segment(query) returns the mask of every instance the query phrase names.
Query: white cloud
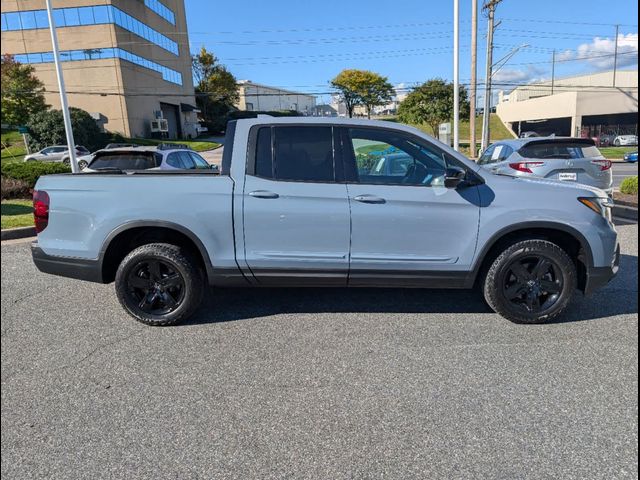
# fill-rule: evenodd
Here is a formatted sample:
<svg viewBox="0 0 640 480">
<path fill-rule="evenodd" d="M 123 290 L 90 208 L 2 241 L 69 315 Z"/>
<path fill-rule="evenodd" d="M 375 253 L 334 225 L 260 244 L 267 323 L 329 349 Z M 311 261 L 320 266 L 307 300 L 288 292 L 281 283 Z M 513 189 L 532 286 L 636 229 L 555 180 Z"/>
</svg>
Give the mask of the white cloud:
<svg viewBox="0 0 640 480">
<path fill-rule="evenodd" d="M 493 77 L 493 81 L 496 83 L 506 83 L 510 84 L 515 83 L 527 83 L 541 80 L 540 75 L 544 74 L 544 70 L 538 67 L 533 66 L 529 66 L 524 69 L 512 69 L 504 68 L 496 72 Z"/>
<path fill-rule="evenodd" d="M 574 51 L 570 50 L 566 50 L 556 57 L 559 60 L 584 60 L 594 67 L 598 69 L 604 70 L 613 68 L 614 64 L 615 42 L 614 38 L 608 38 L 596 37 L 589 43 L 582 44 Z M 638 33 L 630 33 L 618 35 L 618 53 L 617 66 L 622 67 L 637 64 L 638 60 Z"/>
</svg>

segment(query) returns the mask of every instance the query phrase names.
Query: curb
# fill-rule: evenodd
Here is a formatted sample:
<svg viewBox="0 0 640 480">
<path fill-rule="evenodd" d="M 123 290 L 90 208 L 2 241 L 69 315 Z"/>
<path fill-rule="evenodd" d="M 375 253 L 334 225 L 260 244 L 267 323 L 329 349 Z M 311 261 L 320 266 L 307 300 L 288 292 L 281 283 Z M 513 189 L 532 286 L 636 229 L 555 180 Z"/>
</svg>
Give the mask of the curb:
<svg viewBox="0 0 640 480">
<path fill-rule="evenodd" d="M 613 209 L 613 216 L 629 220 L 633 220 L 638 221 L 638 208 L 631 207 L 622 205 L 616 205 Z"/>
<path fill-rule="evenodd" d="M 36 236 L 35 227 L 21 227 L 19 228 L 15 228 L 3 230 L 0 231 L 0 240 L 4 241 L 7 240 L 12 240 L 32 237 Z"/>
</svg>

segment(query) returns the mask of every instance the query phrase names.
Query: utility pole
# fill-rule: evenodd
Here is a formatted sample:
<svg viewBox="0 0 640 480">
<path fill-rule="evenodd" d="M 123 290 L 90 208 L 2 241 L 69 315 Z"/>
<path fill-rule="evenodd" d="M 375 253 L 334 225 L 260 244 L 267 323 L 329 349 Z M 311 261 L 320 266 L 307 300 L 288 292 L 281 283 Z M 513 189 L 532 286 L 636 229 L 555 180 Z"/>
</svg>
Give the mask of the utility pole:
<svg viewBox="0 0 640 480">
<path fill-rule="evenodd" d="M 482 152 L 488 148 L 490 140 L 490 121 L 492 77 L 493 51 L 493 40 L 495 25 L 495 11 L 496 7 L 502 0 L 490 0 L 485 3 L 483 9 L 488 11 L 487 51 L 486 67 L 485 90 L 483 121 Z"/>
<path fill-rule="evenodd" d="M 477 0 L 471 0 L 472 6 L 471 29 L 472 34 L 471 43 L 471 74 L 470 97 L 470 116 L 469 120 L 470 124 L 470 142 L 471 158 L 476 158 L 477 153 L 476 146 L 476 106 L 477 102 L 476 98 L 477 90 L 477 8 L 478 10 Z"/>
<path fill-rule="evenodd" d="M 459 135 L 460 107 L 459 96 L 460 90 L 459 67 L 459 0 L 454 0 L 454 60 L 453 70 L 454 82 L 454 114 L 453 137 L 453 148 L 457 151 L 459 151 Z"/>
<path fill-rule="evenodd" d="M 75 145 L 65 87 L 63 74 L 60 62 L 58 41 L 51 0 L 46 0 L 46 5 L 50 30 L 55 67 L 59 90 L 66 135 L 68 149 L 72 173 L 76 173 L 80 172 L 77 161 Z"/>
<path fill-rule="evenodd" d="M 618 41 L 619 29 L 619 25 L 615 25 L 615 38 L 614 57 L 613 78 L 613 87 L 617 86 L 616 85 L 617 64 L 618 50 Z"/>
<path fill-rule="evenodd" d="M 556 51 L 554 48 L 552 56 L 552 61 L 551 90 L 551 95 L 555 94 L 554 93 L 555 81 L 555 65 L 556 55 Z"/>
</svg>

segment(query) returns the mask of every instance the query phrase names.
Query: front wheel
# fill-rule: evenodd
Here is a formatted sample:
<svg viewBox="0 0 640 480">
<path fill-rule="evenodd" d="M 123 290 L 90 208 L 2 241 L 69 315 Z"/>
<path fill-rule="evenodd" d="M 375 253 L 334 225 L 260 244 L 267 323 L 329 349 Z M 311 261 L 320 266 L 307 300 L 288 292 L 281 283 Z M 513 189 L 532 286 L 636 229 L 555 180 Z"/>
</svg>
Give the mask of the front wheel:
<svg viewBox="0 0 640 480">
<path fill-rule="evenodd" d="M 78 167 L 82 170 L 83 170 L 88 166 L 88 162 L 85 160 L 82 160 L 78 161 Z"/>
<path fill-rule="evenodd" d="M 177 324 L 191 316 L 200 306 L 204 291 L 204 279 L 197 261 L 185 250 L 175 245 L 156 243 L 141 246 L 129 253 L 121 263 L 117 271 L 115 281 L 116 294 L 123 308 L 138 321 L 151 326 L 164 326 Z"/>
<path fill-rule="evenodd" d="M 542 240 L 526 240 L 512 245 L 496 258 L 489 270 L 484 282 L 484 296 L 490 307 L 505 318 L 516 323 L 543 323 L 553 321 L 565 311 L 571 300 L 577 287 L 577 270 L 575 264 L 563 249 L 551 242 Z"/>
</svg>

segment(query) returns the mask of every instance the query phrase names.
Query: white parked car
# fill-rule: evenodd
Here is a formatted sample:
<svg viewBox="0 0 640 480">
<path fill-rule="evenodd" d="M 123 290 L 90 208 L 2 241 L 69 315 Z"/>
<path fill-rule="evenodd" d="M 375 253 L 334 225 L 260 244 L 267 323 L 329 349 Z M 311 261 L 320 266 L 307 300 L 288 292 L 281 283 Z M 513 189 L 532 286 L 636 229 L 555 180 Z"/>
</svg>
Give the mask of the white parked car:
<svg viewBox="0 0 640 480">
<path fill-rule="evenodd" d="M 175 144 L 167 144 L 156 147 L 134 147 L 105 149 L 94 152 L 88 165 L 84 167 L 79 163 L 84 172 L 95 172 L 107 170 L 133 171 L 138 170 L 189 170 L 218 169 L 217 165 L 210 165 L 207 161 L 194 151 L 187 147 Z"/>
<path fill-rule="evenodd" d="M 58 162 L 69 163 L 69 153 L 67 145 L 56 145 L 47 147 L 37 152 L 24 156 L 24 162 L 36 161 L 51 162 Z M 76 156 L 84 156 L 89 154 L 89 150 L 82 146 L 76 146 Z"/>
<path fill-rule="evenodd" d="M 614 145 L 617 146 L 637 146 L 638 144 L 638 136 L 636 135 L 618 135 L 614 140 Z"/>
</svg>

